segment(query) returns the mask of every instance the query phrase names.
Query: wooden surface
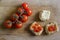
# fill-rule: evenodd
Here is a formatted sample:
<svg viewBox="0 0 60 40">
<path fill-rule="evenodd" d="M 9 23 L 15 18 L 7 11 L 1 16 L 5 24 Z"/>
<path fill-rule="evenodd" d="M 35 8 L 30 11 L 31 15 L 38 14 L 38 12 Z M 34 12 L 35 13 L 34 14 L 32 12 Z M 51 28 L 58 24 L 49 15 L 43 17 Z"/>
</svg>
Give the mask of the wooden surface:
<svg viewBox="0 0 60 40">
<path fill-rule="evenodd" d="M 0 27 L 2 27 L 1 24 L 4 22 L 5 19 L 11 15 L 12 15 L 12 13 L 14 13 L 20 4 L 22 4 L 23 2 L 26 2 L 29 3 L 29 6 L 32 10 L 33 11 L 33 14 L 28 18 L 29 20 L 26 23 L 25 22 L 22 29 L 16 29 L 16 30 L 8 30 L 8 29 L 7 30 L 5 29 L 4 30 L 0 28 L 0 35 L 2 35 L 0 36 L 0 40 L 60 40 L 60 31 L 52 35 L 45 35 L 43 34 L 41 36 L 32 36 L 32 34 L 30 32 L 28 32 L 28 30 L 25 29 L 28 29 L 29 26 L 30 24 L 35 21 L 39 21 L 40 22 L 40 24 L 44 23 L 44 26 L 46 22 L 41 22 L 39 21 L 39 18 L 38 18 L 38 13 L 41 9 L 47 9 L 50 10 L 52 15 L 51 15 L 51 19 L 50 19 L 51 21 L 56 21 L 58 24 L 60 26 L 60 6 L 59 3 L 60 3 L 59 0 L 0 0 Z M 60 28 L 60 27 L 59 28 Z"/>
</svg>

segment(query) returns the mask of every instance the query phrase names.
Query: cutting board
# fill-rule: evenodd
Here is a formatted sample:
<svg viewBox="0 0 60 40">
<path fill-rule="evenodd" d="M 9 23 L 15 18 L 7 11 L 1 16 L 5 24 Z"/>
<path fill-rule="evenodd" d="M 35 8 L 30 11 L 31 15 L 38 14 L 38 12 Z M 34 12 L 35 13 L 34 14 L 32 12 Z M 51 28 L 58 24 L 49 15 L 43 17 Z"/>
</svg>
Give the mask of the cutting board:
<svg viewBox="0 0 60 40">
<path fill-rule="evenodd" d="M 34 2 L 34 1 L 29 1 L 28 0 L 27 1 L 25 0 L 26 1 L 18 0 L 19 1 L 15 0 L 15 1 L 10 0 L 8 1 L 8 0 L 5 0 L 0 2 L 0 35 L 14 35 L 15 36 L 23 37 L 23 38 L 25 37 L 29 39 L 32 38 L 31 40 L 34 38 L 34 39 L 38 39 L 39 40 L 41 39 L 44 40 L 45 38 L 49 38 L 49 40 L 50 40 L 50 38 L 54 38 L 55 39 L 54 37 L 57 36 L 58 37 L 60 35 L 60 32 L 58 32 L 52 35 L 46 35 L 44 33 L 41 36 L 33 36 L 33 34 L 29 31 L 29 28 L 32 23 L 36 21 L 39 22 L 40 24 L 43 25 L 43 26 L 46 25 L 47 23 L 55 21 L 54 22 L 57 22 L 59 27 L 60 26 L 60 21 L 59 20 L 60 20 L 59 18 L 60 18 L 60 12 L 59 11 L 60 9 L 56 6 L 56 4 L 54 5 L 53 2 L 52 3 L 50 3 L 51 1 L 48 2 L 47 0 L 45 2 L 44 0 L 41 1 L 41 0 L 40 1 L 39 0 Z M 26 23 L 23 23 L 23 27 L 21 29 L 4 29 L 4 28 L 2 28 L 3 27 L 3 22 L 13 14 L 17 11 L 17 8 L 24 2 L 27 2 L 29 4 L 30 9 L 32 10 L 32 15 L 28 17 L 28 21 Z M 50 10 L 51 11 L 51 17 L 50 17 L 50 20 L 43 22 L 40 21 L 40 19 L 39 19 L 39 13 L 42 10 L 46 9 L 46 10 Z M 44 38 L 44 39 L 41 38 Z M 32 37 L 34 37 L 32 38 Z M 60 27 L 59 28 L 60 28 Z"/>
</svg>

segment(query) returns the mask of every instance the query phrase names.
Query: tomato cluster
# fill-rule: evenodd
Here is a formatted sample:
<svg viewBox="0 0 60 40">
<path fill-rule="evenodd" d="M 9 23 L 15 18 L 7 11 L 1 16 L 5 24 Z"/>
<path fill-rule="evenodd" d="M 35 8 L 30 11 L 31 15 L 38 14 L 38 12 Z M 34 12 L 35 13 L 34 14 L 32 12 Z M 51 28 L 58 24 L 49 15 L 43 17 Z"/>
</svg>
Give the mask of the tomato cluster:
<svg viewBox="0 0 60 40">
<path fill-rule="evenodd" d="M 29 17 L 32 13 L 32 12 L 28 6 L 28 4 L 26 3 L 22 3 L 21 7 L 18 8 L 16 13 L 11 16 L 9 20 L 7 20 L 4 22 L 4 26 L 7 28 L 12 28 L 14 26 L 16 28 L 20 28 L 24 25 L 22 24 L 28 20 L 28 15 Z"/>
</svg>

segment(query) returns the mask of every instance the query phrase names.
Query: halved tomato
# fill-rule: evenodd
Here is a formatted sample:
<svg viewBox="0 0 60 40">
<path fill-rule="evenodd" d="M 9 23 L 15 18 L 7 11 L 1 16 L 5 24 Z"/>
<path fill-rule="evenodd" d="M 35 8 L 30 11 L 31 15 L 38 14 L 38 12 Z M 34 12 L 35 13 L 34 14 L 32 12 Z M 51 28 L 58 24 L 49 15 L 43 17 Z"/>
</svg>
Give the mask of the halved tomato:
<svg viewBox="0 0 60 40">
<path fill-rule="evenodd" d="M 52 25 L 48 27 L 48 30 L 51 31 L 55 31 L 56 29 L 57 28 L 53 25 Z"/>
</svg>

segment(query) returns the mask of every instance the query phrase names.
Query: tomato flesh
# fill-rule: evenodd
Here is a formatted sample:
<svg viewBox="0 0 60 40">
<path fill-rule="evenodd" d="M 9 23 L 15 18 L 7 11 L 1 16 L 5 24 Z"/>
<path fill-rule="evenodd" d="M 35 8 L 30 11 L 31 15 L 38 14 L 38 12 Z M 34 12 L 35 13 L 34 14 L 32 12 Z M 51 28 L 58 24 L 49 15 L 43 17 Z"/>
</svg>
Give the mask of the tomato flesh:
<svg viewBox="0 0 60 40">
<path fill-rule="evenodd" d="M 36 26 L 31 27 L 34 29 L 35 29 L 38 27 Z"/>
<path fill-rule="evenodd" d="M 41 30 L 35 29 L 34 32 L 39 32 Z"/>
<path fill-rule="evenodd" d="M 56 29 L 57 28 L 53 25 L 51 26 L 49 26 L 48 29 L 50 31 L 55 31 Z"/>
<path fill-rule="evenodd" d="M 39 30 L 42 30 L 42 28 L 40 27 L 36 28 Z"/>
<path fill-rule="evenodd" d="M 36 24 L 33 26 L 32 27 L 34 30 L 34 32 L 38 32 L 42 30 L 42 27 L 37 24 Z"/>
</svg>

